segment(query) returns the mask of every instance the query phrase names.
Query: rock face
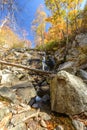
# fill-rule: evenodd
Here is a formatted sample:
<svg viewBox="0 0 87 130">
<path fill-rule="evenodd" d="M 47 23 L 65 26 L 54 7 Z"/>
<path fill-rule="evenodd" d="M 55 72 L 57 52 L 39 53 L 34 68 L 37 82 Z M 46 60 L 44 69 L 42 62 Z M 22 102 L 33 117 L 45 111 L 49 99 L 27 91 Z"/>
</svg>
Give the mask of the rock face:
<svg viewBox="0 0 87 130">
<path fill-rule="evenodd" d="M 18 79 L 16 75 L 15 75 L 10 71 L 6 69 L 5 69 L 1 71 L 0 69 L 0 75 L 2 76 L 1 83 L 2 84 L 11 84 L 16 81 L 17 83 L 18 81 Z"/>
<path fill-rule="evenodd" d="M 87 87 L 80 78 L 76 77 L 77 76 L 72 75 L 65 71 L 60 71 L 54 78 L 51 82 L 50 90 L 51 96 L 51 108 L 52 110 L 60 113 L 64 113 L 70 115 L 78 114 L 82 112 L 87 111 Z"/>
<path fill-rule="evenodd" d="M 68 51 L 66 55 L 66 59 L 64 59 L 64 54 L 65 56 L 64 52 L 65 54 L 65 46 L 61 47 L 56 51 L 54 55 L 55 55 L 56 63 L 58 64 L 57 67 L 62 63 L 67 62 L 74 62 L 74 65 L 78 68 L 82 65 L 87 63 L 87 33 L 84 34 L 80 33 L 82 34 L 78 34 L 73 41 L 74 42 L 69 43 L 68 47 Z M 64 63 L 64 67 L 67 67 L 65 65 Z M 69 63 L 68 65 L 70 65 Z"/>
<path fill-rule="evenodd" d="M 87 72 L 81 69 L 78 71 L 78 75 L 83 79 L 87 80 Z"/>
<path fill-rule="evenodd" d="M 77 35 L 75 39 L 79 44 L 81 47 L 87 47 L 87 33 L 85 34 L 81 34 Z"/>
</svg>

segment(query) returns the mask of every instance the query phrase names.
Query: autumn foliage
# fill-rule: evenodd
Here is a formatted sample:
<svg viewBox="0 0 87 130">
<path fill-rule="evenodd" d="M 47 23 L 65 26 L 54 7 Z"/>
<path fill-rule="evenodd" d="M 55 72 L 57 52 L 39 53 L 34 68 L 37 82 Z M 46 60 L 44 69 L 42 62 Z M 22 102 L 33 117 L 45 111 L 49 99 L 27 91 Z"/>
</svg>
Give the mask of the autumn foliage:
<svg viewBox="0 0 87 130">
<path fill-rule="evenodd" d="M 81 27 L 83 28 L 81 28 L 84 33 L 84 31 L 87 32 L 87 2 L 85 6 L 85 7 L 82 13 L 82 23 Z"/>
<path fill-rule="evenodd" d="M 12 30 L 7 26 L 3 26 L 1 30 L 0 31 L 0 46 L 8 48 L 17 47 L 23 47 L 24 46 L 21 40 L 16 33 L 12 32 L 14 31 Z"/>
<path fill-rule="evenodd" d="M 47 17 L 43 19 L 45 19 L 43 23 L 46 24 L 46 23 L 50 23 L 50 27 L 46 33 L 45 29 L 43 30 L 44 34 L 43 32 L 44 42 L 42 44 L 43 44 L 44 43 L 45 45 L 51 43 L 51 44 L 55 42 L 59 44 L 61 41 L 62 40 L 66 40 L 65 42 L 68 46 L 69 42 L 69 37 L 70 37 L 77 34 L 82 32 L 82 30 L 85 31 L 87 30 L 86 27 L 87 29 L 87 3 L 84 8 L 84 9 L 81 8 L 83 3 L 83 0 L 52 0 L 48 1 L 50 0 L 45 0 L 45 4 L 50 12 L 50 15 Z M 40 27 L 39 29 L 40 23 L 38 22 L 38 29 L 40 32 Z M 40 16 L 41 10 L 40 13 L 37 15 Z M 41 45 L 40 42 L 38 42 L 38 44 Z M 35 20 L 37 21 L 38 19 L 37 20 L 38 16 Z M 37 31 L 36 33 L 38 34 Z M 38 37 L 37 39 L 39 39 Z"/>
</svg>

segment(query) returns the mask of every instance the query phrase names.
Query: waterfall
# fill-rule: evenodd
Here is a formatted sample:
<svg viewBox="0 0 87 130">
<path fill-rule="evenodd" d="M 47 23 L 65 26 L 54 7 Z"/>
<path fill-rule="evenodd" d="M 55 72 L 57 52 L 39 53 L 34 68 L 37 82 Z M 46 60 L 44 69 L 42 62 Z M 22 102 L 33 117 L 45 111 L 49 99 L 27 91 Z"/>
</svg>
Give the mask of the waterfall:
<svg viewBox="0 0 87 130">
<path fill-rule="evenodd" d="M 46 60 L 46 53 L 44 51 L 44 54 L 42 58 L 42 69 L 43 71 L 47 69 Z"/>
</svg>

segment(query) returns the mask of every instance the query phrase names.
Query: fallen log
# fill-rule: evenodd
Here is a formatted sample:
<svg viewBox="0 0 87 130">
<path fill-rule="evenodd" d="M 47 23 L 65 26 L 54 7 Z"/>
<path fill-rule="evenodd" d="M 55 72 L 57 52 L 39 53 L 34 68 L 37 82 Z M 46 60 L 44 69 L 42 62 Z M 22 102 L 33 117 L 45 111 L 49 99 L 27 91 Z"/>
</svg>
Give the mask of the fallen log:
<svg viewBox="0 0 87 130">
<path fill-rule="evenodd" d="M 33 72 L 42 74 L 47 75 L 53 74 L 53 72 L 49 71 L 45 71 L 37 69 L 31 68 L 30 67 L 18 64 L 15 64 L 4 61 L 0 60 L 0 64 L 2 64 L 10 66 L 14 66 L 19 68 L 23 68 L 23 69 L 32 71 Z"/>
</svg>

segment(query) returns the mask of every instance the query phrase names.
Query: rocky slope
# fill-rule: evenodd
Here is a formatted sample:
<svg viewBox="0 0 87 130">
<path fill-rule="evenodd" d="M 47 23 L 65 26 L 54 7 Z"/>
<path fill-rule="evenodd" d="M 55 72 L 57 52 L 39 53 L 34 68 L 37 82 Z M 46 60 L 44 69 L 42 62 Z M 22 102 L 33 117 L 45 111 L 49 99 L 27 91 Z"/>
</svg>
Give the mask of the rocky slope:
<svg viewBox="0 0 87 130">
<path fill-rule="evenodd" d="M 74 42 L 72 44 L 66 56 L 66 61 L 63 61 L 64 57 L 64 47 L 62 47 L 53 54 L 46 55 L 44 52 L 33 50 L 29 50 L 25 48 L 21 49 L 13 49 L 6 51 L 1 51 L 1 60 L 11 63 L 15 64 L 19 64 L 25 66 L 35 69 L 41 70 L 43 69 L 43 65 L 42 65 L 44 61 L 43 57 L 45 56 L 46 60 L 46 65 L 45 63 L 44 70 L 46 71 L 50 71 L 53 73 L 48 75 L 43 73 L 37 73 L 33 71 L 23 69 L 23 68 L 13 66 L 9 66 L 4 64 L 0 64 L 0 120 L 0 129 L 5 130 L 61 130 L 86 130 L 87 122 L 86 124 L 87 116 L 87 101 L 86 103 L 87 96 L 86 92 L 87 82 L 87 41 L 86 43 L 87 34 L 81 34 L 76 37 Z M 59 113 L 55 113 L 56 116 L 52 116 L 52 111 L 58 112 Z M 62 115 L 65 114 L 67 115 Z"/>
</svg>

